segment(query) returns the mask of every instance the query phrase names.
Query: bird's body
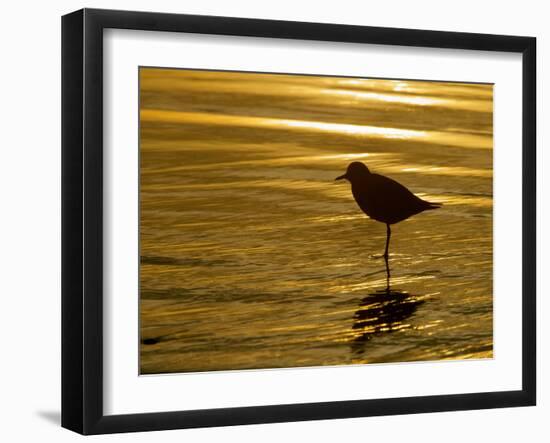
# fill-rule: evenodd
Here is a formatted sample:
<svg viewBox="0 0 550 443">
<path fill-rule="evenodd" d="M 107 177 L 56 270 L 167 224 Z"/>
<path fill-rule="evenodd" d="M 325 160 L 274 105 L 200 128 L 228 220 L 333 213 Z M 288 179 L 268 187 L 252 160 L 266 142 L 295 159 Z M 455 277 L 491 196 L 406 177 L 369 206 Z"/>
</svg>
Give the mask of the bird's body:
<svg viewBox="0 0 550 443">
<path fill-rule="evenodd" d="M 395 224 L 421 212 L 426 210 L 438 208 L 438 204 L 428 202 L 416 196 L 404 186 L 397 182 L 387 177 L 377 174 L 369 173 L 351 182 L 353 196 L 358 205 L 364 213 L 374 220 L 387 224 Z"/>
<path fill-rule="evenodd" d="M 386 224 L 387 230 L 386 245 L 384 255 L 386 266 L 389 287 L 389 278 L 388 251 L 391 234 L 390 225 L 397 223 L 424 211 L 439 208 L 442 204 L 428 202 L 414 195 L 409 189 L 392 179 L 378 174 L 371 173 L 365 164 L 359 162 L 352 162 L 348 166 L 345 174 L 335 180 L 346 179 L 351 183 L 353 197 L 358 205 L 365 214 L 375 220 Z"/>
</svg>

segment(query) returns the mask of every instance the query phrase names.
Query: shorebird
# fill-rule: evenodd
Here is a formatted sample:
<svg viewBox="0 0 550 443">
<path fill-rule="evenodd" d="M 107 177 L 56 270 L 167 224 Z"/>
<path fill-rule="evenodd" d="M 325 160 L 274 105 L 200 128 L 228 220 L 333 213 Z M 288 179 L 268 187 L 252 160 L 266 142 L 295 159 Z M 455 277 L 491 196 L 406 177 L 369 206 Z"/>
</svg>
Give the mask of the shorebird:
<svg viewBox="0 0 550 443">
<path fill-rule="evenodd" d="M 359 207 L 366 215 L 375 220 L 386 224 L 387 232 L 385 251 L 383 256 L 385 260 L 387 273 L 389 281 L 388 251 L 391 234 L 390 225 L 397 223 L 424 211 L 439 208 L 442 204 L 428 202 L 416 196 L 404 186 L 394 180 L 384 176 L 370 172 L 367 166 L 360 162 L 353 162 L 348 165 L 346 173 L 336 178 L 336 180 L 346 179 L 350 182 L 353 196 Z"/>
</svg>

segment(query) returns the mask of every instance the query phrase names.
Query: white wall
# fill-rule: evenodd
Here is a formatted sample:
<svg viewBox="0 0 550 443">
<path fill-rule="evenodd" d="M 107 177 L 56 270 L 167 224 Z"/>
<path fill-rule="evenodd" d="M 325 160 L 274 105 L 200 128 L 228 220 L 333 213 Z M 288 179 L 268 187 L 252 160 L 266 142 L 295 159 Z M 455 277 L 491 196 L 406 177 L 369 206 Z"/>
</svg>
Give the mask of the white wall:
<svg viewBox="0 0 550 443">
<path fill-rule="evenodd" d="M 3 441 L 72 441 L 83 438 L 59 427 L 60 385 L 60 15 L 82 7 L 145 10 L 383 26 L 537 36 L 538 40 L 538 93 L 539 151 L 542 155 L 543 122 L 550 120 L 549 110 L 543 113 L 543 104 L 550 104 L 549 90 L 542 82 L 545 73 L 549 77 L 550 31 L 545 2 L 527 0 L 509 3 L 462 0 L 458 2 L 394 0 L 390 2 L 373 2 L 342 0 L 335 2 L 283 0 L 269 2 L 238 0 L 202 0 L 194 2 L 123 0 L 81 2 L 55 0 L 48 2 L 5 2 L 2 8 L 0 90 L 0 186 L 2 201 L 0 217 L 0 293 L 4 302 L 0 310 L 0 348 L 2 352 L 0 367 L 0 435 Z M 98 437 L 95 441 L 119 440 L 134 441 L 242 441 L 247 442 L 362 440 L 446 442 L 480 441 L 487 438 L 501 442 L 524 440 L 542 441 L 550 435 L 547 422 L 550 415 L 550 386 L 546 379 L 550 369 L 549 322 L 544 322 L 549 304 L 543 296 L 550 288 L 547 270 L 539 280 L 539 407 L 527 408 L 297 423 L 106 436 Z M 549 200 L 542 205 L 541 195 L 548 195 L 548 180 L 542 177 L 542 169 L 550 171 L 548 156 L 539 159 L 539 227 L 549 222 Z M 544 254 L 539 253 L 539 273 L 548 266 L 549 233 L 541 232 L 539 245 L 547 247 Z"/>
</svg>

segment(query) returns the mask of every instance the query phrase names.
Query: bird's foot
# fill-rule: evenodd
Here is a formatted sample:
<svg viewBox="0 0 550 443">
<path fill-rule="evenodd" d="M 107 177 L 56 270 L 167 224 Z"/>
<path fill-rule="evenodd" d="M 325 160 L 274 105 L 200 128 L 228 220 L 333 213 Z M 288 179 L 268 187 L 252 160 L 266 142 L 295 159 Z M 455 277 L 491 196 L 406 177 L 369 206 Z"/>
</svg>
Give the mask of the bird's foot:
<svg viewBox="0 0 550 443">
<path fill-rule="evenodd" d="M 373 254 L 375 255 L 371 255 L 370 258 L 375 259 L 381 259 L 388 260 L 389 258 L 389 254 L 383 254 L 379 255 L 377 254 Z"/>
</svg>

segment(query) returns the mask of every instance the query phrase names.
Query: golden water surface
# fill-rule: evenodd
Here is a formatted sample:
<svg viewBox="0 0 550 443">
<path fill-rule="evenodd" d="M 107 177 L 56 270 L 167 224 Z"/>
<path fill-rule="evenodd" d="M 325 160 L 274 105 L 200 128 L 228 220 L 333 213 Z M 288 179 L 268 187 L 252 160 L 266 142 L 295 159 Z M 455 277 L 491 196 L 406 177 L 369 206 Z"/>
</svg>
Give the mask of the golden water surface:
<svg viewBox="0 0 550 443">
<path fill-rule="evenodd" d="M 141 341 L 140 366 L 142 374 L 260 368 L 270 368 L 493 357 L 492 227 L 493 85 L 140 68 L 140 307 Z M 393 226 L 390 248 L 391 288 L 386 290 L 386 270 L 382 255 L 386 236 L 385 225 L 366 218 L 352 198 L 349 182 L 335 180 L 351 161 L 362 161 L 374 172 L 392 177 L 426 200 L 444 203 L 443 208 L 423 213 Z"/>
</svg>

